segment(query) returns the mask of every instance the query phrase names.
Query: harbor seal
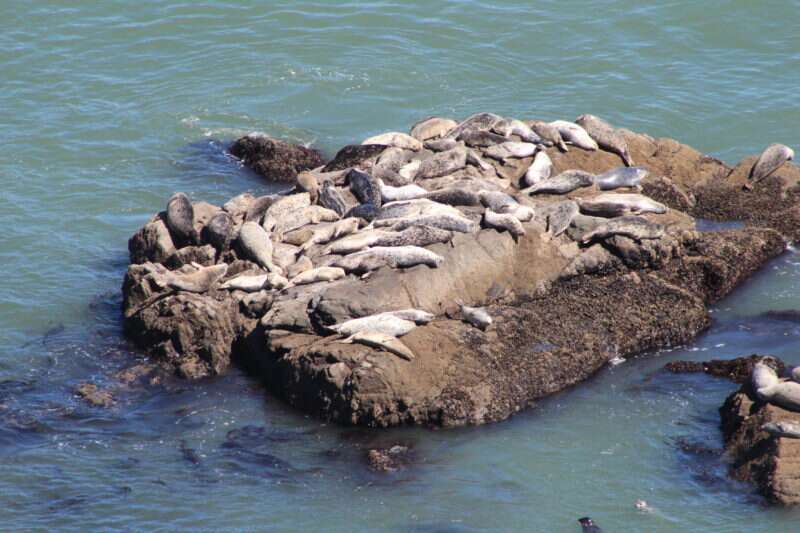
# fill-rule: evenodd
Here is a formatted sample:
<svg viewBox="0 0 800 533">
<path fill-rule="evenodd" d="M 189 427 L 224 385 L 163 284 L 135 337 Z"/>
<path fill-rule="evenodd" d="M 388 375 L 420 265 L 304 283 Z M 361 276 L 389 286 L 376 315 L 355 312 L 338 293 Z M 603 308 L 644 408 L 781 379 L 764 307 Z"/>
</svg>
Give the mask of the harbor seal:
<svg viewBox="0 0 800 533">
<path fill-rule="evenodd" d="M 282 235 L 307 225 L 323 222 L 334 222 L 340 219 L 339 215 L 335 211 L 330 210 L 318 205 L 310 205 L 286 214 L 273 226 L 272 231 L 282 239 Z"/>
<path fill-rule="evenodd" d="M 523 178 L 522 183 L 524 187 L 530 187 L 550 178 L 553 168 L 553 164 L 550 158 L 546 152 L 543 150 L 536 153 L 533 162 L 526 172 Z"/>
<path fill-rule="evenodd" d="M 289 286 L 296 286 L 310 284 L 322 281 L 329 282 L 343 278 L 347 275 L 343 269 L 335 267 L 326 267 L 324 266 L 311 269 L 298 274 L 289 281 Z"/>
<path fill-rule="evenodd" d="M 771 144 L 762 152 L 750 171 L 749 178 L 751 182 L 756 183 L 765 179 L 775 172 L 781 166 L 785 163 L 794 159 L 795 153 L 791 148 L 781 144 Z"/>
<path fill-rule="evenodd" d="M 198 243 L 198 236 L 193 224 L 194 214 L 193 207 L 186 194 L 181 192 L 177 192 L 169 199 L 166 210 L 165 224 L 173 241 L 177 248 Z"/>
<path fill-rule="evenodd" d="M 363 219 L 370 222 L 376 219 L 380 214 L 380 209 L 373 204 L 369 203 L 365 203 L 354 207 L 345 213 L 344 217 L 347 218 L 351 217 Z"/>
<path fill-rule="evenodd" d="M 800 412 L 800 383 L 792 381 L 783 381 L 773 385 L 757 389 L 756 394 L 763 400 L 767 401 L 772 404 L 794 412 Z"/>
<path fill-rule="evenodd" d="M 512 234 L 516 239 L 525 234 L 525 231 L 520 220 L 511 214 L 505 213 L 497 213 L 489 209 L 484 211 L 483 220 L 485 226 L 499 230 L 505 230 Z"/>
<path fill-rule="evenodd" d="M 493 113 L 484 112 L 471 115 L 462 121 L 457 127 L 450 131 L 448 137 L 457 138 L 463 131 L 468 129 L 483 130 L 490 130 L 494 125 L 503 120 L 503 118 Z"/>
<path fill-rule="evenodd" d="M 583 127 L 575 123 L 562 120 L 557 120 L 549 123 L 553 127 L 557 128 L 563 140 L 568 143 L 588 151 L 595 151 L 599 148 L 597 143 L 586 131 Z"/>
<path fill-rule="evenodd" d="M 539 194 L 566 194 L 580 188 L 592 186 L 595 176 L 590 173 L 580 170 L 566 170 L 558 175 L 535 184 L 521 191 L 530 195 Z"/>
<path fill-rule="evenodd" d="M 578 199 L 580 209 L 581 213 L 589 215 L 610 218 L 639 213 L 649 213 L 662 214 L 667 212 L 666 206 L 644 195 L 631 193 L 603 193 L 593 197 Z"/>
<path fill-rule="evenodd" d="M 170 272 L 165 279 L 167 284 L 171 289 L 187 292 L 198 293 L 202 293 L 206 292 L 210 289 L 211 285 L 226 274 L 228 266 L 225 262 L 217 265 L 197 268 L 194 272 Z"/>
<path fill-rule="evenodd" d="M 273 245 L 269 235 L 263 227 L 255 222 L 250 221 L 243 224 L 240 230 L 238 238 L 238 242 L 245 256 L 270 272 L 275 272 L 280 274 L 279 268 L 272 261 Z"/>
<path fill-rule="evenodd" d="M 264 289 L 282 289 L 286 287 L 288 283 L 285 277 L 274 273 L 260 275 L 240 275 L 232 278 L 224 282 L 220 287 L 221 289 L 232 290 L 238 290 L 246 292 L 258 292 Z"/>
<path fill-rule="evenodd" d="M 279 198 L 277 195 L 265 195 L 254 199 L 247 208 L 244 221 L 253 221 L 260 222 L 271 205 L 276 202 Z"/>
<path fill-rule="evenodd" d="M 510 204 L 516 204 L 518 203 L 516 199 L 507 193 L 501 191 L 485 190 L 481 190 L 478 194 L 483 206 L 491 209 L 495 211 L 499 211 L 503 207 Z"/>
<path fill-rule="evenodd" d="M 640 188 L 640 182 L 649 175 L 649 171 L 640 167 L 620 167 L 608 171 L 596 177 L 595 182 L 601 190 L 605 191 L 620 188 Z"/>
<path fill-rule="evenodd" d="M 582 127 L 597 143 L 603 150 L 615 153 L 621 157 L 626 166 L 634 166 L 634 163 L 629 153 L 627 142 L 622 134 L 605 121 L 591 114 L 585 114 L 578 117 L 574 122 Z"/>
<path fill-rule="evenodd" d="M 512 135 L 518 136 L 522 141 L 530 143 L 539 144 L 543 142 L 543 139 L 532 130 L 530 126 L 519 120 L 515 119 L 504 119 L 492 126 L 493 131 L 502 136 L 508 138 Z"/>
<path fill-rule="evenodd" d="M 323 252 L 324 256 L 333 254 L 340 255 L 345 255 L 357 252 L 378 244 L 383 237 L 389 238 L 393 232 L 387 230 L 373 229 L 365 229 L 365 230 L 357 232 L 334 241 L 327 246 Z"/>
<path fill-rule="evenodd" d="M 391 202 L 383 205 L 380 211 L 379 219 L 439 214 L 448 214 L 456 216 L 463 216 L 460 210 L 454 207 L 424 198 Z"/>
<path fill-rule="evenodd" d="M 446 137 L 446 138 L 431 140 L 425 142 L 424 147 L 429 150 L 435 152 L 441 152 L 449 150 L 461 145 L 463 144 L 452 138 Z"/>
<path fill-rule="evenodd" d="M 452 149 L 438 153 L 433 156 L 428 158 L 421 162 L 415 175 L 415 179 L 431 179 L 447 175 L 462 169 L 466 166 L 468 153 L 466 147 L 460 145 Z"/>
<path fill-rule="evenodd" d="M 456 140 L 462 142 L 468 146 L 474 148 L 484 148 L 507 142 L 507 138 L 501 135 L 486 130 L 472 129 L 466 129 L 460 133 Z"/>
<path fill-rule="evenodd" d="M 531 128 L 542 140 L 545 144 L 558 147 L 562 152 L 567 152 L 568 148 L 563 139 L 558 128 L 548 123 L 541 121 L 531 121 L 528 123 Z"/>
<path fill-rule="evenodd" d="M 516 203 L 512 204 L 506 204 L 499 209 L 494 211 L 501 214 L 509 214 L 513 216 L 521 222 L 527 222 L 533 219 L 535 214 L 533 208 Z"/>
<path fill-rule="evenodd" d="M 474 206 L 481 205 L 479 196 L 474 192 L 461 188 L 451 187 L 436 190 L 428 193 L 423 197 L 435 202 L 452 206 Z"/>
<path fill-rule="evenodd" d="M 407 134 L 399 132 L 389 132 L 377 135 L 364 140 L 361 144 L 364 145 L 380 145 L 400 148 L 415 151 L 421 150 L 423 146 L 421 141 Z"/>
<path fill-rule="evenodd" d="M 403 165 L 397 172 L 397 174 L 401 179 L 402 183 L 409 183 L 414 181 L 421 165 L 422 161 L 420 160 L 413 160 Z"/>
<path fill-rule="evenodd" d="M 417 185 L 413 184 L 396 187 L 384 184 L 382 180 L 378 180 L 379 185 L 383 202 L 389 202 L 414 199 L 421 198 L 428 194 L 427 190 Z"/>
<path fill-rule="evenodd" d="M 751 375 L 751 382 L 753 390 L 757 391 L 760 389 L 768 388 L 778 384 L 780 380 L 776 371 L 768 364 L 762 361 L 758 361 L 754 366 Z"/>
<path fill-rule="evenodd" d="M 394 336 L 382 332 L 366 330 L 367 331 L 361 331 L 341 341 L 343 343 L 357 343 L 365 345 L 369 347 L 383 350 L 393 354 L 407 361 L 411 361 L 415 359 L 415 353 L 401 341 Z"/>
<path fill-rule="evenodd" d="M 220 253 L 228 249 L 234 233 L 234 222 L 230 215 L 224 211 L 220 211 L 212 217 L 210 221 L 205 225 L 201 233 L 204 241 L 212 246 Z"/>
<path fill-rule="evenodd" d="M 632 239 L 638 242 L 645 240 L 660 239 L 664 234 L 664 226 L 660 224 L 652 222 L 642 217 L 634 216 L 624 216 L 609 220 L 588 233 L 584 234 L 581 240 L 583 244 L 588 244 L 597 240 L 602 240 L 617 235 L 621 235 Z"/>
<path fill-rule="evenodd" d="M 341 195 L 331 181 L 324 181 L 319 194 L 319 203 L 324 207 L 334 211 L 342 217 L 348 209 Z"/>
<path fill-rule="evenodd" d="M 501 162 L 509 158 L 524 158 L 532 156 L 538 151 L 538 145 L 531 143 L 523 142 L 507 141 L 500 144 L 493 145 L 487 148 L 484 152 L 486 156 Z"/>
<path fill-rule="evenodd" d="M 602 529 L 594 523 L 594 521 L 589 517 L 581 517 L 578 521 L 582 528 L 582 533 L 604 533 Z"/>
<path fill-rule="evenodd" d="M 493 169 L 493 166 L 486 162 L 478 153 L 478 152 L 472 149 L 467 149 L 467 163 L 477 167 L 484 171 L 489 171 Z"/>
<path fill-rule="evenodd" d="M 477 229 L 477 224 L 464 216 L 444 213 L 439 214 L 421 215 L 416 215 L 376 220 L 375 227 L 388 227 L 392 230 L 397 231 L 401 231 L 414 225 L 437 228 L 448 231 L 463 233 L 474 233 Z"/>
<path fill-rule="evenodd" d="M 390 313 L 380 313 L 373 315 L 349 320 L 339 324 L 329 326 L 329 329 L 341 335 L 348 337 L 364 331 L 378 332 L 395 337 L 400 337 L 408 333 L 418 326 L 414 321 L 404 319 Z"/>
<path fill-rule="evenodd" d="M 381 207 L 382 201 L 380 186 L 378 180 L 365 172 L 354 168 L 349 171 L 345 179 L 352 193 L 361 204 L 371 204 L 377 207 Z"/>
<path fill-rule="evenodd" d="M 800 439 L 800 424 L 784 421 L 780 421 L 776 422 L 770 422 L 761 426 L 761 430 L 766 432 L 775 437 L 782 438 Z"/>
<path fill-rule="evenodd" d="M 296 185 L 299 192 L 305 192 L 309 193 L 310 201 L 312 205 L 317 203 L 319 195 L 319 187 L 317 178 L 313 173 L 305 171 L 298 174 L 296 180 Z"/>
<path fill-rule="evenodd" d="M 462 319 L 466 322 L 477 328 L 485 331 L 492 323 L 493 321 L 490 315 L 486 309 L 482 307 L 473 307 L 467 306 L 462 303 L 459 303 Z"/>
<path fill-rule="evenodd" d="M 392 231 L 384 232 L 379 235 L 371 246 L 416 246 L 423 247 L 439 243 L 446 243 L 452 240 L 453 234 L 449 231 L 430 226 L 420 225 L 412 225 L 400 231 Z"/>
<path fill-rule="evenodd" d="M 397 268 L 408 268 L 418 265 L 425 265 L 432 268 L 437 268 L 444 259 L 440 256 L 422 247 L 414 246 L 380 247 L 376 246 L 347 255 L 333 262 L 332 266 L 336 266 L 342 268 L 349 273 L 361 274 L 384 267 Z"/>
<path fill-rule="evenodd" d="M 540 213 L 544 215 L 547 229 L 553 236 L 557 236 L 564 232 L 569 227 L 573 220 L 579 212 L 579 208 L 577 203 L 571 200 L 568 200 L 548 205 L 540 209 Z"/>
<path fill-rule="evenodd" d="M 318 244 L 326 244 L 332 241 L 357 232 L 359 228 L 359 222 L 357 218 L 346 218 L 315 230 L 310 238 L 301 245 L 300 249 L 301 253 Z"/>
<path fill-rule="evenodd" d="M 445 136 L 459 125 L 456 121 L 448 118 L 434 117 L 429 117 L 418 122 L 411 127 L 410 135 L 416 139 L 423 142 L 433 139 L 439 139 Z"/>
</svg>

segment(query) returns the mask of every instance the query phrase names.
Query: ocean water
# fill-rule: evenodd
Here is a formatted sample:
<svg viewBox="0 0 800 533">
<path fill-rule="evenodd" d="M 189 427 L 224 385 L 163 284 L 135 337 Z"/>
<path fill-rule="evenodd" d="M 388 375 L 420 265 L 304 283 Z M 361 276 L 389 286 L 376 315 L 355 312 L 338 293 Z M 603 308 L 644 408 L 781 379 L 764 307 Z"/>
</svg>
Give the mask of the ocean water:
<svg viewBox="0 0 800 533">
<path fill-rule="evenodd" d="M 113 409 L 94 409 L 74 397 L 73 388 L 82 381 L 111 382 L 111 374 L 143 357 L 121 337 L 119 288 L 127 262 L 127 238 L 178 189 L 196 199 L 219 203 L 240 192 L 264 193 L 271 188 L 225 155 L 226 142 L 253 130 L 317 146 L 330 154 L 342 145 L 385 130 L 405 130 L 418 119 L 431 114 L 459 117 L 486 110 L 513 116 L 570 119 L 588 111 L 631 129 L 676 138 L 731 163 L 776 141 L 799 147 L 800 11 L 797 1 L 675 1 L 660 3 L 591 1 L 273 2 L 84 2 L 0 1 L 0 465 L 0 522 L 6 530 L 389 531 L 483 531 L 578 532 L 577 517 L 591 514 L 609 533 L 632 531 L 768 532 L 796 530 L 800 511 L 766 508 L 750 487 L 727 480 L 716 409 L 735 385 L 703 376 L 667 375 L 659 370 L 667 361 L 772 353 L 800 365 L 800 324 L 764 316 L 764 312 L 800 307 L 800 256 L 788 251 L 714 309 L 714 327 L 691 345 L 632 359 L 501 424 L 450 431 L 411 429 L 377 432 L 331 427 L 286 407 L 238 371 L 213 381 L 120 391 Z M 399 442 L 413 447 L 411 467 L 392 475 L 372 475 L 363 464 L 364 448 Z M 633 502 L 647 499 L 653 511 L 636 512 Z"/>
</svg>

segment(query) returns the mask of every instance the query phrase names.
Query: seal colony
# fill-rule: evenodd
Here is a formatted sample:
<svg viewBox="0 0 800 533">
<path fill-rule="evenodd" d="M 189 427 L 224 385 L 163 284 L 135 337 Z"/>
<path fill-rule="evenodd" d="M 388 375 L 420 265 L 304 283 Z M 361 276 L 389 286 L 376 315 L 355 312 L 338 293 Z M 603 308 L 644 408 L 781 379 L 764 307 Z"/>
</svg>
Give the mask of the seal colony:
<svg viewBox="0 0 800 533">
<path fill-rule="evenodd" d="M 478 113 L 460 121 L 434 116 L 412 125 L 409 133 L 384 132 L 343 148 L 330 161 L 257 133 L 237 140 L 230 151 L 266 177 L 285 180 L 290 168 L 295 179 L 284 192 L 258 197 L 244 192 L 220 206 L 194 202 L 180 192 L 129 241 L 131 263 L 123 284 L 125 332 L 155 359 L 188 379 L 222 374 L 235 360 L 293 405 L 340 423 L 379 426 L 406 424 L 461 425 L 501 420 L 541 398 L 587 378 L 612 359 L 689 340 L 710 323 L 706 305 L 722 297 L 798 236 L 795 189 L 800 173 L 789 161 L 793 153 L 773 146 L 758 160 L 745 161 L 734 169 L 669 139 L 656 139 L 615 127 L 593 115 L 549 122 Z M 744 229 L 710 233 L 697 232 L 694 216 L 740 219 L 750 223 Z"/>
</svg>

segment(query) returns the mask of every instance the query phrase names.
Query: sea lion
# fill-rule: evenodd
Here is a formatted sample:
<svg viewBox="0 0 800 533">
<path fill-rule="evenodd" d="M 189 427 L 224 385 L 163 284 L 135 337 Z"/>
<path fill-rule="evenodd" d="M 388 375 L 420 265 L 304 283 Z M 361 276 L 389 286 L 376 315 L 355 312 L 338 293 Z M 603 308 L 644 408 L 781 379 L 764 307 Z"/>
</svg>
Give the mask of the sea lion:
<svg viewBox="0 0 800 533">
<path fill-rule="evenodd" d="M 587 132 L 583 127 L 575 123 L 561 120 L 558 120 L 548 123 L 557 129 L 564 141 L 585 150 L 594 151 L 599 148 L 597 143 Z"/>
<path fill-rule="evenodd" d="M 503 119 L 493 126 L 493 131 L 500 135 L 507 138 L 513 135 L 517 135 L 522 141 L 530 143 L 539 144 L 543 142 L 543 139 L 532 130 L 528 125 L 521 121 L 516 119 Z"/>
<path fill-rule="evenodd" d="M 364 145 L 381 145 L 395 147 L 415 151 L 421 150 L 423 146 L 421 141 L 407 134 L 399 132 L 389 132 L 374 136 L 364 140 L 361 144 Z"/>
<path fill-rule="evenodd" d="M 342 278 L 347 275 L 343 269 L 335 267 L 326 267 L 322 267 L 314 268 L 301 273 L 291 279 L 289 283 L 291 286 L 295 286 L 315 283 L 320 281 L 331 282 Z"/>
<path fill-rule="evenodd" d="M 317 244 L 326 244 L 340 238 L 357 232 L 359 228 L 359 222 L 357 218 L 346 218 L 315 230 L 310 238 L 301 245 L 300 252 L 304 251 Z"/>
<path fill-rule="evenodd" d="M 486 308 L 480 307 L 472 307 L 459 303 L 462 317 L 464 321 L 481 330 L 486 330 L 491 325 L 493 321 Z"/>
<path fill-rule="evenodd" d="M 371 203 L 364 203 L 352 208 L 345 213 L 344 218 L 350 218 L 350 217 L 363 219 L 370 222 L 376 219 L 380 214 L 380 209 Z"/>
<path fill-rule="evenodd" d="M 296 185 L 299 192 L 305 192 L 309 193 L 310 201 L 312 205 L 317 203 L 319 195 L 319 187 L 317 178 L 312 172 L 300 172 L 297 176 L 296 181 Z"/>
<path fill-rule="evenodd" d="M 786 162 L 794 159 L 795 152 L 790 148 L 781 144 L 771 144 L 763 151 L 751 169 L 749 176 L 751 182 L 756 183 L 768 177 Z"/>
<path fill-rule="evenodd" d="M 432 268 L 437 268 L 444 259 L 440 256 L 422 247 L 414 246 L 380 247 L 376 246 L 347 255 L 334 261 L 331 266 L 337 266 L 344 269 L 349 273 L 361 274 L 387 266 L 391 268 L 407 268 L 418 265 L 425 265 Z"/>
<path fill-rule="evenodd" d="M 546 152 L 543 150 L 536 153 L 534 160 L 526 172 L 521 183 L 525 187 L 531 187 L 542 181 L 549 179 L 552 173 L 553 168 L 553 164 L 550 158 Z"/>
<path fill-rule="evenodd" d="M 507 142 L 507 138 L 487 130 L 471 129 L 466 129 L 460 133 L 456 140 L 462 142 L 468 146 L 474 148 L 484 148 Z"/>
<path fill-rule="evenodd" d="M 410 361 L 415 360 L 415 354 L 401 341 L 394 336 L 378 331 L 364 330 L 366 331 L 360 331 L 341 341 L 343 343 L 358 343 L 373 348 L 381 349 L 394 354 L 405 360 Z"/>
<path fill-rule="evenodd" d="M 558 147 L 561 151 L 565 152 L 569 151 L 562 137 L 558 128 L 548 123 L 541 121 L 529 121 L 528 124 L 531 128 L 542 140 L 546 144 Z"/>
<path fill-rule="evenodd" d="M 282 289 L 286 287 L 288 283 L 287 278 L 275 273 L 269 273 L 262 275 L 240 275 L 232 278 L 223 283 L 219 288 L 230 290 L 240 290 L 246 292 L 258 292 L 264 289 Z"/>
<path fill-rule="evenodd" d="M 506 142 L 488 147 L 484 152 L 486 156 L 501 162 L 509 158 L 523 158 L 533 156 L 538 149 L 537 145 L 532 143 L 522 142 L 506 141 Z"/>
<path fill-rule="evenodd" d="M 383 202 L 389 202 L 414 199 L 424 197 L 428 192 L 427 190 L 417 185 L 412 184 L 396 187 L 384 184 L 382 180 L 379 180 L 379 185 Z"/>
<path fill-rule="evenodd" d="M 650 221 L 645 218 L 636 216 L 624 216 L 609 220 L 595 229 L 583 235 L 582 240 L 583 244 L 588 244 L 596 240 L 602 240 L 617 235 L 621 235 L 632 239 L 638 242 L 645 240 L 660 239 L 664 234 L 664 226 Z"/>
<path fill-rule="evenodd" d="M 346 183 L 348 183 L 350 190 L 356 198 L 362 204 L 368 203 L 380 208 L 382 202 L 379 181 L 370 175 L 360 170 L 354 168 L 350 170 L 346 176 Z"/>
<path fill-rule="evenodd" d="M 223 204 L 222 209 L 230 214 L 232 218 L 237 219 L 241 222 L 241 218 L 248 209 L 248 208 L 255 199 L 251 193 L 242 193 L 232 198 Z"/>
<path fill-rule="evenodd" d="M 176 247 L 180 248 L 184 246 L 197 244 L 199 240 L 198 236 L 193 224 L 194 214 L 193 207 L 186 194 L 177 191 L 169 200 L 166 209 L 165 224 Z"/>
<path fill-rule="evenodd" d="M 230 215 L 224 211 L 220 211 L 212 217 L 210 221 L 205 226 L 202 231 L 203 240 L 214 247 L 220 253 L 228 249 L 233 236 L 234 228 L 234 222 Z"/>
<path fill-rule="evenodd" d="M 579 188 L 591 186 L 594 182 L 594 175 L 581 170 L 566 170 L 558 175 L 535 184 L 521 191 L 531 195 L 538 194 L 566 194 Z"/>
<path fill-rule="evenodd" d="M 640 167 L 620 167 L 608 171 L 596 177 L 595 182 L 598 186 L 600 190 L 611 190 L 624 187 L 631 188 L 640 188 L 640 182 L 649 175 L 649 171 Z"/>
<path fill-rule="evenodd" d="M 456 121 L 451 119 L 438 117 L 429 117 L 414 124 L 411 129 L 410 135 L 416 139 L 423 142 L 433 139 L 438 139 L 444 137 L 459 124 Z"/>
<path fill-rule="evenodd" d="M 480 197 L 475 193 L 465 189 L 452 187 L 440 189 L 428 193 L 423 197 L 435 202 L 453 206 L 475 206 L 480 205 Z"/>
<path fill-rule="evenodd" d="M 483 219 L 484 225 L 499 230 L 505 230 L 512 234 L 516 238 L 526 234 L 521 221 L 511 214 L 505 213 L 497 213 L 489 209 L 484 211 Z"/>
<path fill-rule="evenodd" d="M 271 272 L 280 273 L 278 268 L 272 261 L 273 245 L 268 232 L 260 225 L 255 222 L 250 221 L 243 224 L 240 230 L 238 238 L 238 242 L 242 250 L 247 258 L 252 260 L 264 268 Z"/>
<path fill-rule="evenodd" d="M 181 272 L 170 272 L 166 278 L 166 282 L 169 287 L 176 290 L 195 293 L 203 293 L 209 290 L 212 284 L 225 275 L 229 266 L 225 263 L 220 264 L 206 267 L 200 267 L 196 271 L 187 273 Z"/>
<path fill-rule="evenodd" d="M 766 432 L 775 437 L 782 438 L 800 439 L 800 424 L 784 421 L 780 421 L 776 422 L 770 422 L 762 425 L 761 430 Z"/>
<path fill-rule="evenodd" d="M 347 209 L 347 207 L 341 195 L 331 181 L 324 181 L 319 194 L 319 203 L 324 207 L 332 210 L 343 217 Z"/>
<path fill-rule="evenodd" d="M 349 320 L 339 324 L 329 326 L 329 329 L 343 336 L 351 336 L 357 333 L 367 331 L 379 332 L 394 337 L 401 337 L 414 329 L 418 326 L 414 321 L 403 319 L 387 312 Z"/>
<path fill-rule="evenodd" d="M 585 114 L 578 117 L 574 122 L 582 127 L 597 143 L 603 150 L 615 153 L 621 157 L 626 166 L 634 166 L 634 162 L 629 154 L 627 143 L 623 135 L 609 124 L 596 116 L 588 114 Z"/>
<path fill-rule="evenodd" d="M 651 213 L 662 214 L 667 212 L 666 206 L 647 197 L 640 194 L 603 193 L 593 197 L 578 199 L 580 211 L 584 214 L 609 218 L 617 217 L 630 214 L 643 213 Z"/>
<path fill-rule="evenodd" d="M 443 138 L 441 139 L 431 140 L 424 142 L 424 147 L 429 150 L 435 152 L 441 152 L 449 150 L 461 145 L 456 139 L 450 138 Z"/>
<path fill-rule="evenodd" d="M 462 169 L 467 165 L 467 148 L 459 145 L 453 149 L 438 153 L 428 158 L 421 162 L 415 176 L 415 179 L 431 179 L 447 175 Z"/>
<path fill-rule="evenodd" d="M 376 220 L 374 223 L 376 227 L 388 227 L 395 231 L 400 231 L 415 225 L 433 227 L 448 231 L 452 231 L 462 233 L 474 233 L 477 229 L 476 223 L 469 219 L 461 215 L 438 213 L 440 214 L 416 215 Z"/>
</svg>

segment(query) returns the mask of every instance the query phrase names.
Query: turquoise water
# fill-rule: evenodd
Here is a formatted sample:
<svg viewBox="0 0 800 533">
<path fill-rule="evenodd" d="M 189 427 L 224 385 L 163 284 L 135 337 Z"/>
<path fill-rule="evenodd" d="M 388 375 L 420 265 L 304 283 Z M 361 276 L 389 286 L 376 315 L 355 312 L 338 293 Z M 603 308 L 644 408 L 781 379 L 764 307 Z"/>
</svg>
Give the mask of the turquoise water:
<svg viewBox="0 0 800 533">
<path fill-rule="evenodd" d="M 406 430 L 376 433 L 330 427 L 288 409 L 237 372 L 216 381 L 126 391 L 112 410 L 94 410 L 73 397 L 73 386 L 88 379 L 102 383 L 140 356 L 121 339 L 119 287 L 127 262 L 126 239 L 177 190 L 217 204 L 242 191 L 265 192 L 269 187 L 224 155 L 225 142 L 254 130 L 319 146 L 327 152 L 385 129 L 402 130 L 429 113 L 461 117 L 484 109 L 519 117 L 567 118 L 590 112 L 632 129 L 678 139 L 732 163 L 774 141 L 799 146 L 796 90 L 800 83 L 800 11 L 797 2 L 675 1 L 652 6 L 630 1 L 493 2 L 183 2 L 73 2 L 4 0 L 0 5 L 0 224 L 0 519 L 4 529 L 249 530 L 298 531 L 579 531 L 575 519 L 588 513 L 609 531 L 791 531 L 800 513 L 764 508 L 748 487 L 726 481 L 716 409 L 733 385 L 701 376 L 667 376 L 657 370 L 670 359 L 724 357 L 768 351 L 800 364 L 800 325 L 758 317 L 763 311 L 799 307 L 800 258 L 789 252 L 717 308 L 714 328 L 687 348 L 631 360 L 502 424 L 454 431 Z M 413 445 L 415 462 L 407 471 L 388 476 L 370 474 L 362 464 L 364 447 L 399 441 Z M 241 448 L 226 444 L 227 432 L 249 426 L 260 428 Z M 632 507 L 636 498 L 646 499 L 655 510 L 643 514 Z"/>
</svg>

